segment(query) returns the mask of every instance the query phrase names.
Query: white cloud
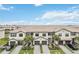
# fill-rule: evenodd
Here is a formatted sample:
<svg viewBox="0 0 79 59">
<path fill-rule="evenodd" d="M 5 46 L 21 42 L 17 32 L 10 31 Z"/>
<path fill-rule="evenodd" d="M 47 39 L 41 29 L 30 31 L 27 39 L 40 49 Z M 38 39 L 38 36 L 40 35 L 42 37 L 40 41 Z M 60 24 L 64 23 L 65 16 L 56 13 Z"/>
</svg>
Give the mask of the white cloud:
<svg viewBox="0 0 79 59">
<path fill-rule="evenodd" d="M 76 11 L 71 12 L 71 13 L 67 11 L 50 11 L 45 13 L 40 17 L 40 18 L 44 20 L 58 20 L 56 19 L 61 20 L 67 20 L 78 19 L 79 17 L 79 13 Z"/>
<path fill-rule="evenodd" d="M 14 8 L 13 6 L 9 7 L 4 7 L 1 3 L 0 6 L 0 10 L 7 10 L 8 11 Z"/>
<path fill-rule="evenodd" d="M 33 5 L 36 7 L 38 7 L 44 5 L 42 4 L 38 3 Z"/>
</svg>

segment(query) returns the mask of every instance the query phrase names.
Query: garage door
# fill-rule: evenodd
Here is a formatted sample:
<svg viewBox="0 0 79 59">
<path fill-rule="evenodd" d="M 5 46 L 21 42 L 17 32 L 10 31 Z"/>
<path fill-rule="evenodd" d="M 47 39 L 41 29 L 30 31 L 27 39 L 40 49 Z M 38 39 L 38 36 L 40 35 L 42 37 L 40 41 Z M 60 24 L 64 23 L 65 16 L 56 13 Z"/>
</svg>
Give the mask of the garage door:
<svg viewBox="0 0 79 59">
<path fill-rule="evenodd" d="M 63 45 L 63 41 L 59 41 L 59 44 L 62 45 Z"/>
<path fill-rule="evenodd" d="M 42 45 L 47 45 L 47 41 L 42 41 Z"/>
<path fill-rule="evenodd" d="M 39 45 L 40 43 L 40 41 L 35 41 L 35 45 Z"/>
</svg>

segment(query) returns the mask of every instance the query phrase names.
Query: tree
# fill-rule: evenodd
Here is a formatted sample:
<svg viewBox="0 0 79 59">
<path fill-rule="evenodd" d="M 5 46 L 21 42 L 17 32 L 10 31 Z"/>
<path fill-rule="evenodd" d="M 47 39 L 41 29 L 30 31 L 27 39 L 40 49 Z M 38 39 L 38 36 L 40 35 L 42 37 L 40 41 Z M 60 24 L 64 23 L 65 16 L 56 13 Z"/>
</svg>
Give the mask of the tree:
<svg viewBox="0 0 79 59">
<path fill-rule="evenodd" d="M 79 41 L 79 36 L 76 36 L 74 39 L 78 41 Z"/>
<path fill-rule="evenodd" d="M 26 35 L 24 39 L 25 43 L 28 44 L 29 47 L 31 43 L 32 43 L 33 39 L 32 35 Z"/>
<path fill-rule="evenodd" d="M 60 39 L 59 35 L 54 34 L 53 36 L 52 34 L 52 41 L 54 41 L 57 45 L 58 43 L 58 42 Z"/>
<path fill-rule="evenodd" d="M 54 40 L 59 41 L 60 39 L 59 35 L 54 35 L 56 34 L 52 35 L 52 40 Z"/>
</svg>

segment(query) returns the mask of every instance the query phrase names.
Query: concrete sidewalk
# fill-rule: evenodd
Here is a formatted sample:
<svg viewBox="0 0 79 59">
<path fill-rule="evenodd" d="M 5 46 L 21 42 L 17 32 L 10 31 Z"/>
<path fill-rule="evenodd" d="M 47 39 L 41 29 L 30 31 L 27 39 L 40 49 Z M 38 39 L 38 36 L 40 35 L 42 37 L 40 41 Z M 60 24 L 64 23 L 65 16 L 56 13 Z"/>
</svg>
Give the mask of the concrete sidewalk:
<svg viewBox="0 0 79 59">
<path fill-rule="evenodd" d="M 9 51 L 3 50 L 1 54 L 9 54 L 11 52 Z"/>
<path fill-rule="evenodd" d="M 34 54 L 41 54 L 40 47 L 40 45 L 34 45 Z"/>
<path fill-rule="evenodd" d="M 23 46 L 18 46 L 10 53 L 13 54 L 18 54 L 22 47 Z"/>
<path fill-rule="evenodd" d="M 66 46 L 60 45 L 58 46 L 67 54 L 72 54 L 72 52 L 65 47 Z"/>
<path fill-rule="evenodd" d="M 43 53 L 46 54 L 50 54 L 50 52 L 48 46 L 49 45 L 42 45 Z"/>
</svg>

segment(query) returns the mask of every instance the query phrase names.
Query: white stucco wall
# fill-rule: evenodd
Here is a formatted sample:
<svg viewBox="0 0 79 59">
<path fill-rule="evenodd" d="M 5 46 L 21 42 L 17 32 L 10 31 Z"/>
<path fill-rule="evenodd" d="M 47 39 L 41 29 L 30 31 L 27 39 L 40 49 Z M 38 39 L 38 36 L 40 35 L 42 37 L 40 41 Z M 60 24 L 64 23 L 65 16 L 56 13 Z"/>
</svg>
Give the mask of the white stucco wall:
<svg viewBox="0 0 79 59">
<path fill-rule="evenodd" d="M 5 37 L 5 31 L 4 30 L 0 30 L 0 39 Z"/>
</svg>

